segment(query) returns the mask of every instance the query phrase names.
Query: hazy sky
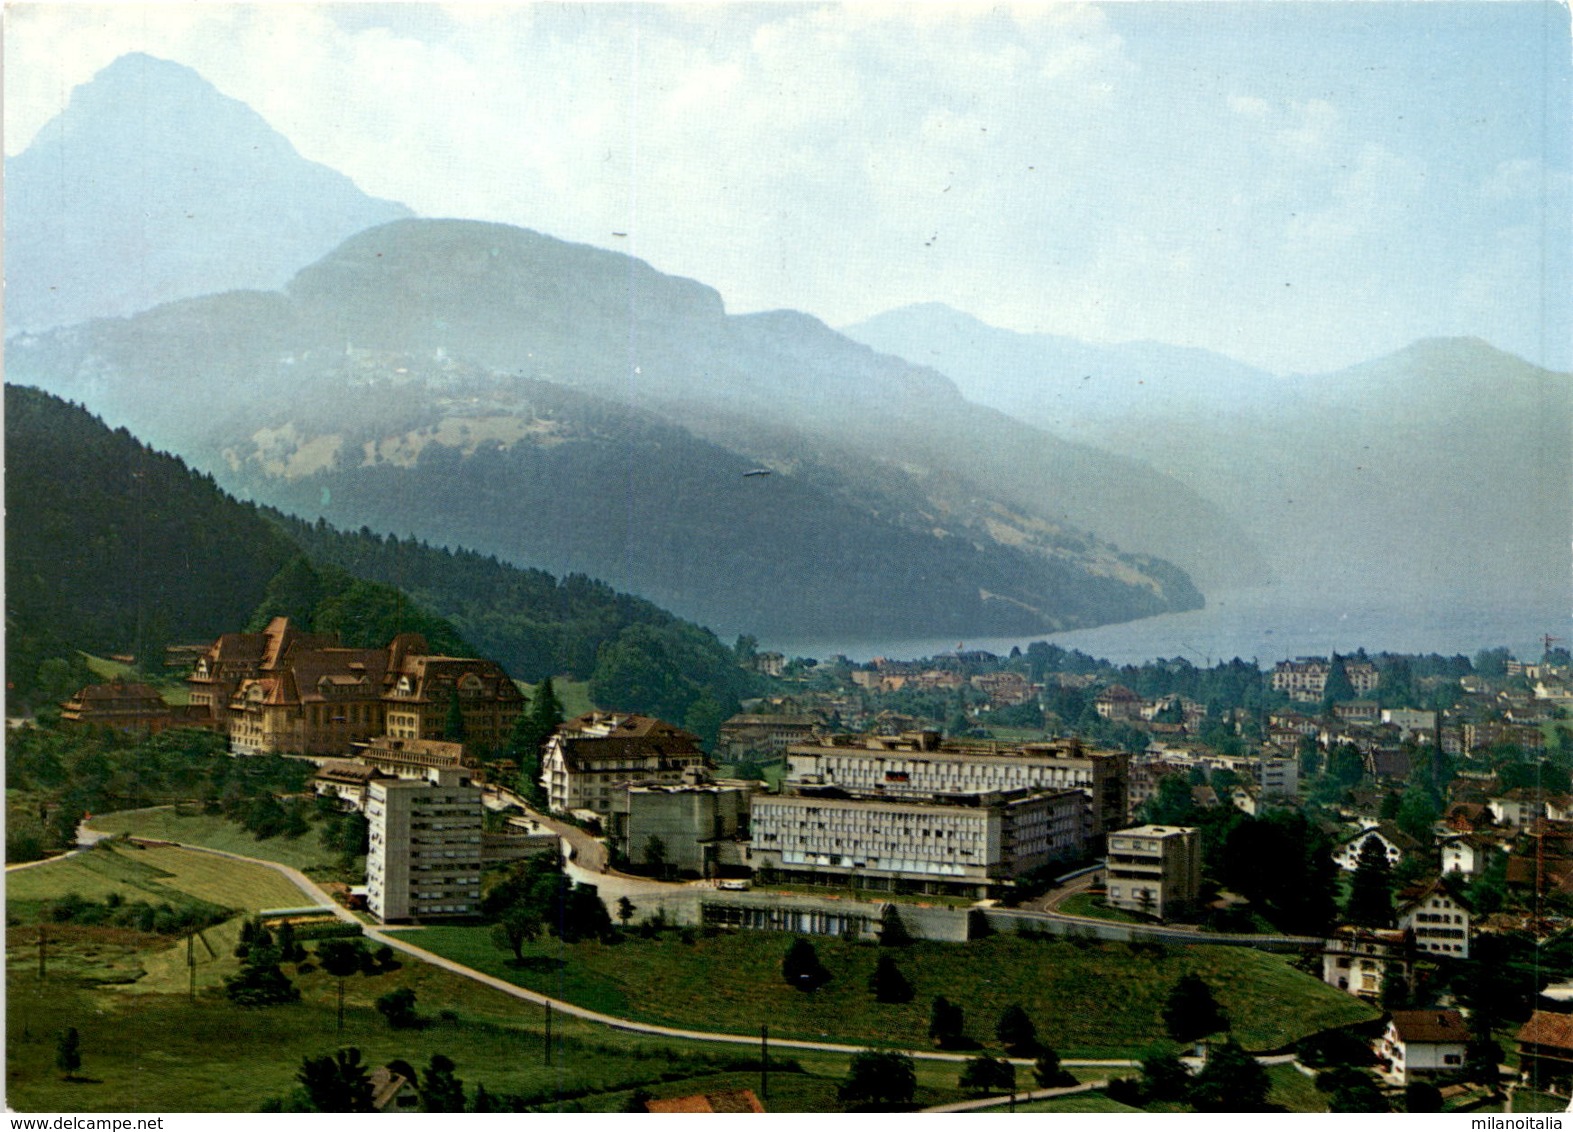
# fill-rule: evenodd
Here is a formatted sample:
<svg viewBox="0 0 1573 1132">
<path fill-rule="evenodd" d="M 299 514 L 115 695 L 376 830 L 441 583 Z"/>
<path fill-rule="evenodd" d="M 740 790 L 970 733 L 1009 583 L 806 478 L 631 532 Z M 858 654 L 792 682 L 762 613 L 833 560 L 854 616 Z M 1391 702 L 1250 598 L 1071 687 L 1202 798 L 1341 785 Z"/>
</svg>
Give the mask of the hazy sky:
<svg viewBox="0 0 1573 1132">
<path fill-rule="evenodd" d="M 718 288 L 732 312 L 795 306 L 838 326 L 908 302 L 941 300 L 1002 326 L 1104 340 L 1150 338 L 1213 349 L 1281 371 L 1329 369 L 1387 352 L 1425 335 L 1472 334 L 1557 369 L 1570 366 L 1570 20 L 1558 4 L 1264 3 L 1231 4 L 747 5 L 16 4 L 6 9 L 5 153 L 18 153 L 79 84 L 120 54 L 137 49 L 192 66 L 225 93 L 248 102 L 308 156 L 425 215 L 497 220 L 624 251 Z"/>
</svg>

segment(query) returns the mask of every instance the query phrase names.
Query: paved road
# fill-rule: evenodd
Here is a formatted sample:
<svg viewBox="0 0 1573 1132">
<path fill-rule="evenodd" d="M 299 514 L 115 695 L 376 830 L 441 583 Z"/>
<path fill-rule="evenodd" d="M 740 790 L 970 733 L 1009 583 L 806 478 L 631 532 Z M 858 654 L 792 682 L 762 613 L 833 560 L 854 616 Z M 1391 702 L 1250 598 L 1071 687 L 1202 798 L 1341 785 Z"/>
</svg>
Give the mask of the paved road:
<svg viewBox="0 0 1573 1132">
<path fill-rule="evenodd" d="M 86 822 L 79 824 L 76 835 L 77 839 L 77 847 L 63 853 L 33 861 L 5 865 L 5 872 L 9 873 L 42 865 L 76 856 L 95 845 L 100 841 L 112 838 L 113 834 L 88 829 Z M 167 807 L 151 807 L 155 808 L 169 808 Z"/>
<path fill-rule="evenodd" d="M 470 979 L 517 999 L 552 1008 L 556 1012 L 625 1031 L 683 1040 L 755 1047 L 759 1036 L 694 1030 L 651 1023 L 609 1015 L 530 990 L 428 951 L 404 937 L 419 933 L 419 927 L 386 929 L 365 924 L 336 902 L 321 887 L 298 870 L 284 864 L 187 843 L 168 842 L 190 850 L 270 868 L 286 877 L 314 902 L 329 908 L 340 920 L 360 926 L 368 939 L 450 972 Z M 771 1040 L 772 1047 L 854 1055 L 871 1047 L 863 1045 L 781 1038 Z M 1127 1059 L 1064 1059 L 1060 1062 L 1068 1068 L 1133 1068 L 1140 1063 Z M 915 1059 L 961 1063 L 972 1059 L 977 1053 L 957 1053 L 928 1050 L 904 1050 Z M 1292 1062 L 1292 1055 L 1258 1058 L 1264 1065 Z M 1009 1060 L 1019 1066 L 1032 1066 L 1032 1059 L 1014 1058 Z M 84 831 L 95 839 L 107 836 L 96 831 Z"/>
</svg>

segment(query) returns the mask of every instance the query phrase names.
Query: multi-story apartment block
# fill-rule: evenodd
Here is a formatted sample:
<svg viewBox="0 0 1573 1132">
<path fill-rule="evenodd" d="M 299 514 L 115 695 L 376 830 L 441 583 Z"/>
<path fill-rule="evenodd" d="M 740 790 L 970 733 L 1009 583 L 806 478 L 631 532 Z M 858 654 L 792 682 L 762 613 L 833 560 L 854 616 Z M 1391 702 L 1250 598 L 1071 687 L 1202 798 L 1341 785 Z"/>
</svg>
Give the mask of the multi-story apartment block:
<svg viewBox="0 0 1573 1132">
<path fill-rule="evenodd" d="M 950 793 L 927 798 L 808 794 L 754 795 L 751 808 L 749 861 L 756 870 L 769 869 L 785 880 L 843 883 L 856 877 L 862 886 L 881 892 L 900 887 L 913 891 L 984 896 L 1009 888 L 1015 878 L 1055 860 L 1081 855 L 1087 798 L 1080 791 L 1022 789 Z"/>
<path fill-rule="evenodd" d="M 1199 896 L 1201 877 L 1200 842 L 1196 828 L 1146 825 L 1109 834 L 1107 845 L 1106 881 L 1108 903 L 1112 906 L 1164 918 L 1193 904 Z"/>
<path fill-rule="evenodd" d="M 1011 746 L 1001 744 L 943 743 L 938 733 L 924 730 L 894 737 L 873 735 L 828 737 L 816 744 L 794 745 L 788 749 L 786 788 L 838 787 L 854 793 L 896 798 L 1016 790 L 1080 790 L 1091 802 L 1085 811 L 1084 839 L 1091 843 L 1125 822 L 1128 756 L 1123 753 L 1086 750 L 1075 739 Z"/>
<path fill-rule="evenodd" d="M 1298 794 L 1299 759 L 1292 757 L 1265 755 L 1251 761 L 1248 765 L 1253 772 L 1262 796 L 1293 798 Z"/>
<path fill-rule="evenodd" d="M 475 915 L 480 899 L 482 828 L 481 790 L 472 784 L 466 770 L 431 769 L 424 780 L 372 780 L 366 788 L 366 812 L 370 828 L 367 861 L 367 908 L 383 922 Z"/>
<path fill-rule="evenodd" d="M 501 748 L 524 703 L 522 694 L 497 664 L 485 659 L 430 656 L 426 641 L 417 634 L 398 634 L 386 648 L 341 648 L 334 636 L 298 633 L 285 618 L 276 618 L 260 634 L 225 634 L 201 656 L 187 682 L 194 711 L 205 714 L 229 735 L 232 751 L 248 754 L 344 755 L 356 744 L 387 733 L 406 739 L 442 738 L 453 702 L 460 704 L 466 740 L 476 751 Z"/>
<path fill-rule="evenodd" d="M 611 817 L 621 794 L 632 784 L 682 784 L 686 771 L 707 769 L 708 761 L 695 735 L 657 719 L 640 715 L 593 712 L 560 725 L 549 740 L 542 761 L 540 781 L 553 813 L 585 809 L 603 817 Z"/>
</svg>

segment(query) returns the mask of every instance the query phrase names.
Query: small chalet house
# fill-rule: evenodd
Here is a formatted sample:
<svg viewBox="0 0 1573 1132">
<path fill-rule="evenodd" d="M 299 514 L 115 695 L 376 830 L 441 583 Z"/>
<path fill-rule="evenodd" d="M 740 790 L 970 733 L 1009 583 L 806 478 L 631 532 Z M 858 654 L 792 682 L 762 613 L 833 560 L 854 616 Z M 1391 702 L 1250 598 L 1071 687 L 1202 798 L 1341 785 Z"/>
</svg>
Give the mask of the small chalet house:
<svg viewBox="0 0 1573 1132">
<path fill-rule="evenodd" d="M 1554 1088 L 1566 1092 L 1573 1075 L 1573 1014 L 1537 1010 L 1518 1032 L 1517 1039 L 1521 1076 L 1524 1081 L 1540 1089 Z"/>
<path fill-rule="evenodd" d="M 1383 1034 L 1373 1046 L 1380 1063 L 1379 1072 L 1391 1084 L 1402 1087 L 1421 1079 L 1450 1075 L 1462 1070 L 1469 1033 L 1458 1010 L 1431 1009 L 1394 1011 Z"/>
<path fill-rule="evenodd" d="M 1431 884 L 1405 890 L 1400 895 L 1397 922 L 1399 928 L 1413 933 L 1417 951 L 1466 960 L 1469 956 L 1471 920 L 1469 911 L 1434 880 Z"/>
<path fill-rule="evenodd" d="M 1477 875 L 1485 871 L 1491 849 L 1490 843 L 1474 835 L 1465 834 L 1446 839 L 1441 845 L 1441 868 L 1443 873 L 1455 872 L 1467 877 Z"/>
<path fill-rule="evenodd" d="M 1411 979 L 1414 947 L 1412 938 L 1407 932 L 1343 925 L 1336 928 L 1331 936 L 1324 941 L 1322 951 L 1322 981 L 1348 993 L 1375 1002 L 1381 1001 L 1385 988 L 1392 982 L 1407 986 Z"/>
<path fill-rule="evenodd" d="M 1343 870 L 1354 871 L 1358 866 L 1360 853 L 1367 841 L 1374 838 L 1383 844 L 1390 867 L 1396 868 L 1408 855 L 1420 851 L 1421 847 L 1419 843 L 1390 822 L 1382 822 L 1377 825 L 1360 830 L 1349 837 L 1333 851 L 1333 859 Z"/>
</svg>

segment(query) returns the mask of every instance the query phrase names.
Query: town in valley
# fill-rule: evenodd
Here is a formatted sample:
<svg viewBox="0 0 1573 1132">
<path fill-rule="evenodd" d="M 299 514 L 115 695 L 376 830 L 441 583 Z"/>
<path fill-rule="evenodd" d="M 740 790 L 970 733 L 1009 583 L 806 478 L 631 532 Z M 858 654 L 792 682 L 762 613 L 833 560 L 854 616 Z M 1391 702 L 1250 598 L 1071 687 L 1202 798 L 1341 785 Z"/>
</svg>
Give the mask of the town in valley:
<svg viewBox="0 0 1573 1132">
<path fill-rule="evenodd" d="M 849 1125 L 871 1113 L 1028 1114 L 1055 1119 L 1442 1113 L 1481 1129 L 1558 1128 L 1573 1104 L 1573 174 L 1573 15 L 1560 3 L 777 2 L 11 3 L 4 17 L 5 1103 L 25 1128 L 185 1131 L 180 1114 L 488 1114 L 818 1114 Z"/>
</svg>

